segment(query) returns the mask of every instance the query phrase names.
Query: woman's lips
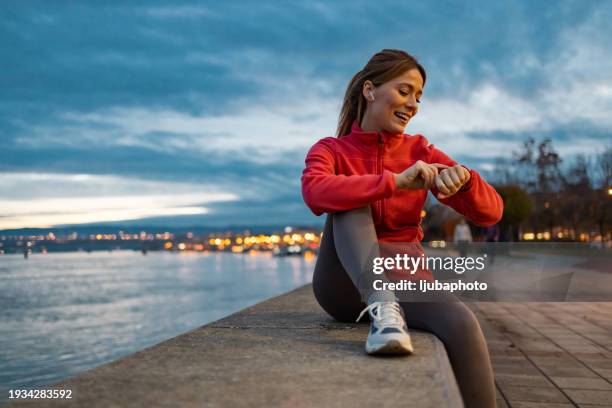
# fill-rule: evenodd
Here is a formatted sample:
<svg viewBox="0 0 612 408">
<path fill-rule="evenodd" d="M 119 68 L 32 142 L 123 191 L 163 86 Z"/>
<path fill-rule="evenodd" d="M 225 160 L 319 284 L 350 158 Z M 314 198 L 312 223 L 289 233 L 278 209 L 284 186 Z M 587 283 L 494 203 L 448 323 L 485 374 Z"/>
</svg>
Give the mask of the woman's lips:
<svg viewBox="0 0 612 408">
<path fill-rule="evenodd" d="M 404 123 L 407 123 L 410 118 L 410 116 L 406 114 L 402 115 L 397 112 L 394 112 L 394 116 L 398 118 L 398 119 Z"/>
</svg>

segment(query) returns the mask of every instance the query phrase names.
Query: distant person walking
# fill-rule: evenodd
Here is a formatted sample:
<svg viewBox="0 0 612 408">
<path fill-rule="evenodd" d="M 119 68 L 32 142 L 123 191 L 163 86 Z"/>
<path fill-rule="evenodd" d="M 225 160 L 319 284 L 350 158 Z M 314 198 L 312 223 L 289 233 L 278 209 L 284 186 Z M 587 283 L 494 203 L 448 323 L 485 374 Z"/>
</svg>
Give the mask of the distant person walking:
<svg viewBox="0 0 612 408">
<path fill-rule="evenodd" d="M 459 251 L 459 257 L 465 257 L 467 256 L 469 244 L 473 241 L 472 235 L 470 227 L 467 223 L 463 217 L 460 221 L 456 226 L 454 232 L 454 238 L 453 240 L 456 245 Z"/>
<path fill-rule="evenodd" d="M 499 223 L 491 226 L 486 227 L 484 231 L 485 235 L 486 243 L 485 252 L 487 255 L 489 264 L 493 264 L 495 260 L 497 242 L 499 242 L 500 236 L 500 230 Z"/>
<path fill-rule="evenodd" d="M 434 333 L 446 346 L 466 407 L 496 407 L 495 388 L 488 349 L 478 322 L 471 309 L 444 291 L 439 302 L 399 302 L 394 291 L 374 289 L 372 284 L 375 278 L 372 271 L 373 259 L 380 256 L 379 243 L 402 243 L 417 246 L 423 237 L 421 213 L 429 191 L 436 195 L 441 202 L 467 217 L 473 223 L 483 226 L 495 224 L 501 218 L 503 203 L 496 191 L 475 171 L 457 163 L 422 136 L 404 134 L 406 124 L 416 115 L 426 80 L 425 70 L 414 57 L 401 50 L 386 49 L 375 54 L 348 84 L 340 114 L 336 137 L 325 137 L 314 144 L 308 152 L 302 176 L 302 193 L 305 202 L 315 215 L 328 214 L 313 278 L 314 294 L 321 307 L 335 319 L 344 322 L 353 322 L 364 315 L 372 321 L 365 348 L 367 353 L 411 353 L 413 349 L 406 325 Z M 433 280 L 430 270 L 423 279 Z"/>
</svg>

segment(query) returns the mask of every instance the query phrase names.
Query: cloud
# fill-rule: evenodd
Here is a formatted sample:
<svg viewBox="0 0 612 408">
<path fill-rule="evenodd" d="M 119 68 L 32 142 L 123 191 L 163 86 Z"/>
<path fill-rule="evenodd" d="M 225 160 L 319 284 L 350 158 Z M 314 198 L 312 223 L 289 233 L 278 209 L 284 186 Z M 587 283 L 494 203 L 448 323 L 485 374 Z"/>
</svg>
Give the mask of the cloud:
<svg viewBox="0 0 612 408">
<path fill-rule="evenodd" d="M 407 128 L 407 133 L 420 133 L 457 160 L 487 170 L 496 156 L 509 154 L 528 136 L 553 138 L 554 146 L 564 155 L 593 151 L 609 138 L 612 105 L 610 3 L 561 1 L 553 5 L 522 2 L 482 5 L 477 2 L 450 4 L 400 4 L 392 2 L 311 2 L 284 7 L 265 1 L 255 10 L 232 2 L 209 4 L 183 2 L 177 7 L 161 1 L 139 5 L 110 1 L 98 6 L 40 8 L 21 3 L 6 10 L 10 17 L 0 22 L 0 56 L 9 62 L 0 78 L 0 173 L 0 196 L 10 200 L 47 199 L 75 197 L 155 196 L 156 188 L 184 198 L 180 203 L 160 203 L 157 209 L 204 208 L 210 212 L 192 215 L 204 222 L 220 222 L 257 216 L 298 218 L 307 213 L 299 193 L 299 177 L 306 151 L 317 139 L 333 135 L 346 83 L 373 53 L 383 48 L 402 48 L 418 56 L 429 72 L 421 111 Z M 200 191 L 207 194 L 234 194 L 236 201 L 189 204 L 188 194 Z M 34 182 L 27 177 L 48 177 Z"/>
<path fill-rule="evenodd" d="M 514 58 L 513 66 L 524 73 L 538 70 L 544 79 L 527 93 L 522 90 L 518 92 L 502 81 L 495 82 L 485 79 L 472 89 L 462 89 L 455 97 L 448 95 L 426 99 L 422 109 L 410 126 L 419 132 L 430 136 L 430 140 L 444 147 L 450 154 L 459 155 L 466 151 L 484 158 L 502 156 L 520 146 L 516 143 L 529 137 L 549 137 L 554 140 L 558 151 L 565 155 L 581 153 L 594 153 L 608 137 L 612 123 L 612 61 L 610 57 L 608 19 L 612 14 L 611 7 L 604 12 L 598 10 L 590 15 L 583 23 L 575 27 L 567 27 L 554 39 L 549 59 L 538 58 L 529 51 L 517 54 Z M 574 137 L 566 137 L 570 128 Z M 575 141 L 579 136 L 580 144 Z M 501 133 L 506 137 L 497 137 Z"/>
<path fill-rule="evenodd" d="M 143 220 L 151 217 L 166 216 L 196 215 L 208 213 L 207 208 L 197 207 L 160 207 L 100 209 L 96 208 L 96 200 L 88 204 L 87 211 L 81 212 L 77 211 L 65 212 L 56 212 L 30 213 L 26 215 L 16 214 L 10 215 L 5 218 L 0 218 L 0 230 L 5 229 L 32 228 L 46 228 L 61 225 L 70 225 L 124 221 Z M 40 206 L 44 206 L 50 204 L 46 199 L 37 201 L 29 201 Z M 70 198 L 68 197 L 60 202 L 63 205 L 69 203 Z M 4 205 L 1 201 L 0 205 Z"/>
<path fill-rule="evenodd" d="M 216 188 L 204 185 L 175 182 L 169 183 L 85 174 L 74 174 L 70 175 L 35 173 L 0 173 L 0 198 L 0 206 L 2 217 L 0 217 L 0 229 L 6 229 L 24 227 L 43 227 L 60 224 L 74 224 L 109 221 L 131 220 L 157 216 L 206 214 L 210 212 L 206 205 L 217 202 L 231 202 L 239 199 L 236 194 L 220 191 Z"/>
<path fill-rule="evenodd" d="M 548 108 L 549 117 L 557 123 L 566 124 L 572 121 L 581 120 L 591 123 L 602 129 L 612 129 L 612 117 L 610 113 L 612 109 L 612 58 L 610 58 L 610 39 L 609 20 L 612 16 L 612 7 L 604 7 L 583 24 L 577 27 L 564 31 L 559 38 L 557 47 L 558 57 L 546 64 L 544 68 L 549 74 L 549 85 L 542 93 L 541 105 Z"/>
<path fill-rule="evenodd" d="M 221 153 L 231 151 L 243 151 L 245 160 L 261 163 L 282 159 L 282 155 L 297 148 L 305 149 L 318 139 L 333 134 L 339 110 L 340 101 L 318 96 L 309 91 L 304 91 L 299 98 L 294 95 L 275 98 L 272 94 L 252 105 L 245 105 L 241 109 L 218 115 L 187 113 L 175 110 L 140 107 L 114 107 L 90 113 L 66 112 L 57 116 L 57 123 L 50 125 L 34 125 L 15 140 L 18 145 L 38 148 L 58 146 L 75 147 L 90 146 L 143 147 L 154 151 L 167 152 L 182 152 Z"/>
<path fill-rule="evenodd" d="M 198 6 L 165 6 L 151 7 L 144 10 L 145 14 L 151 17 L 163 19 L 174 18 L 190 18 L 188 19 L 217 16 L 219 15 L 211 9 L 200 5 Z"/>
<path fill-rule="evenodd" d="M 426 107 L 414 119 L 421 121 L 414 126 L 420 125 L 426 133 L 449 135 L 454 134 L 465 134 L 474 132 L 491 132 L 502 131 L 521 132 L 540 125 L 542 116 L 539 110 L 533 105 L 506 91 L 502 87 L 489 83 L 483 83 L 477 88 L 470 92 L 464 100 L 441 98 L 426 102 Z"/>
</svg>

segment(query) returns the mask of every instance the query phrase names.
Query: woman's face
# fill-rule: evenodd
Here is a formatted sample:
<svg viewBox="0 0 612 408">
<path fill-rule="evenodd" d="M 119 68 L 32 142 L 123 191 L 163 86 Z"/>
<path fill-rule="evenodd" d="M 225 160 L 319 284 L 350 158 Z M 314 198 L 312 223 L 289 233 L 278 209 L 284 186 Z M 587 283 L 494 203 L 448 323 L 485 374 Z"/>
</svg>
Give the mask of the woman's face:
<svg viewBox="0 0 612 408">
<path fill-rule="evenodd" d="M 363 94 L 368 103 L 364 117 L 364 123 L 367 119 L 368 127 L 378 129 L 385 130 L 392 133 L 404 133 L 405 127 L 413 116 L 416 115 L 423 88 L 423 79 L 418 69 L 414 68 L 405 72 L 401 75 L 375 88 L 369 80 L 364 83 Z M 371 90 L 373 100 L 369 93 Z"/>
</svg>

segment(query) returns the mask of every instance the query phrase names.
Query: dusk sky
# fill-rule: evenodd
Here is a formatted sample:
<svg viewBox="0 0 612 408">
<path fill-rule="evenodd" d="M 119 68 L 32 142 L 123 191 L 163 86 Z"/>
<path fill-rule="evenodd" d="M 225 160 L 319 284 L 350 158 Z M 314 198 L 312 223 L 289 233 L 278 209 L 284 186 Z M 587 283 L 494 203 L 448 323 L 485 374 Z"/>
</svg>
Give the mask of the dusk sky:
<svg viewBox="0 0 612 408">
<path fill-rule="evenodd" d="M 307 150 L 320 138 L 334 135 L 340 106 L 348 81 L 374 53 L 384 48 L 400 48 L 416 56 L 429 72 L 419 113 L 406 128 L 406 134 L 420 134 L 458 161 L 485 173 L 493 168 L 495 157 L 508 156 L 528 137 L 550 137 L 564 159 L 578 153 L 595 153 L 611 142 L 612 123 L 612 1 L 429 2 L 179 2 L 58 2 L 8 1 L 0 5 L 0 229 L 125 221 L 146 225 L 209 225 L 316 224 L 324 221 L 311 214 L 301 199 L 300 178 Z"/>
</svg>

